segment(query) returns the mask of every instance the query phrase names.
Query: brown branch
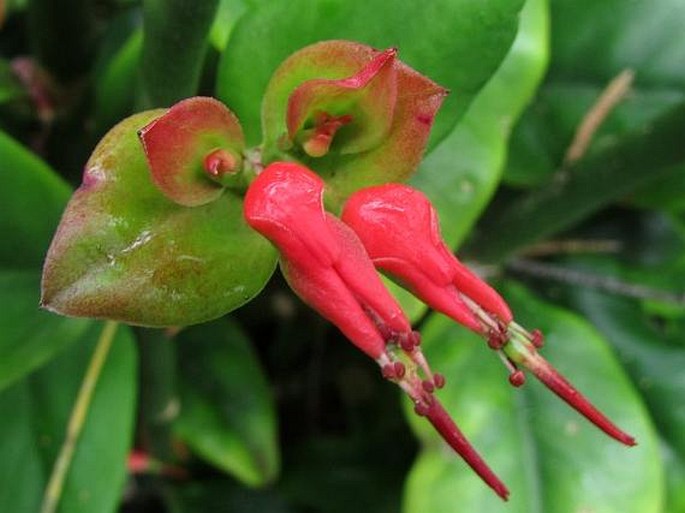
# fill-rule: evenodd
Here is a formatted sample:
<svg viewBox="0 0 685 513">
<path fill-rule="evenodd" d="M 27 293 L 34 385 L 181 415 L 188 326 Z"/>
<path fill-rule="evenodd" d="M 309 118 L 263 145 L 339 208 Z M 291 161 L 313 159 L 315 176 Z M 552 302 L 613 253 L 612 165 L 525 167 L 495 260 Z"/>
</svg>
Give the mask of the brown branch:
<svg viewBox="0 0 685 513">
<path fill-rule="evenodd" d="M 607 117 L 626 95 L 629 91 L 634 78 L 634 72 L 630 69 L 625 69 L 611 81 L 585 115 L 575 132 L 573 140 L 565 155 L 563 163 L 563 168 L 567 167 L 584 156 L 592 140 L 593 136 Z"/>
<path fill-rule="evenodd" d="M 513 260 L 506 265 L 509 270 L 522 274 L 573 285 L 600 290 L 621 296 L 639 299 L 655 300 L 680 306 L 685 306 L 685 294 L 676 294 L 667 291 L 646 286 L 627 282 L 611 277 L 599 275 L 562 266 L 521 258 Z"/>
</svg>

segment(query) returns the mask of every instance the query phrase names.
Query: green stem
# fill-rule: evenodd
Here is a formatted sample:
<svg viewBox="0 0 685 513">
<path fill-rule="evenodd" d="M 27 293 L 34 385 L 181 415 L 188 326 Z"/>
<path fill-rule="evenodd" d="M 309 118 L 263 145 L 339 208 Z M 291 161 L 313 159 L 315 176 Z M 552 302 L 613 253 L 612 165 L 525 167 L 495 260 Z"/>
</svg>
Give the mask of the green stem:
<svg viewBox="0 0 685 513">
<path fill-rule="evenodd" d="M 54 513 L 58 506 L 67 474 L 72 461 L 76 446 L 84 425 L 96 385 L 112 344 L 118 325 L 115 321 L 108 321 L 103 328 L 80 388 L 77 398 L 68 423 L 66 437 L 56 460 L 45 492 L 41 509 L 41 513 Z"/>
</svg>

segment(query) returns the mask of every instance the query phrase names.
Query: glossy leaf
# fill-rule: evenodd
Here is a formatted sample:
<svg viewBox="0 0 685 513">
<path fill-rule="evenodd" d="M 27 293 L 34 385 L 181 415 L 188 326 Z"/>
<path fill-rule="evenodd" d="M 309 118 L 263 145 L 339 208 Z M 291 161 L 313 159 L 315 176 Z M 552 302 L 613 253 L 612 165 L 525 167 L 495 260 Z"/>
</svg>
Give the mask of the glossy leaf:
<svg viewBox="0 0 685 513">
<path fill-rule="evenodd" d="M 98 325 L 89 330 L 81 341 L 41 370 L 0 393 L 0 452 L 4 455 L 0 460 L 0 481 L 13 485 L 0 487 L 0 505 L 4 511 L 38 511 L 45 485 L 66 432 L 67 420 L 102 325 Z M 126 458 L 130 445 L 134 428 L 136 363 L 133 342 L 129 331 L 121 326 L 94 392 L 93 399 L 67 475 L 58 513 L 116 512 L 126 475 Z"/>
<path fill-rule="evenodd" d="M 618 354 L 644 398 L 662 435 L 676 450 L 681 458 L 685 459 L 685 411 L 674 407 L 685 394 L 685 381 L 681 370 L 685 364 L 685 352 L 683 348 L 668 343 L 663 334 L 653 325 L 635 300 L 610 296 L 604 293 L 587 289 L 573 288 L 571 294 L 571 303 L 585 315 L 604 335 L 616 348 Z"/>
<path fill-rule="evenodd" d="M 214 48 L 219 51 L 223 51 L 228 43 L 233 30 L 241 16 L 245 13 L 248 8 L 248 0 L 219 0 L 216 15 L 213 23 L 209 32 L 209 39 Z"/>
<path fill-rule="evenodd" d="M 248 145 L 259 143 L 259 118 L 261 99 L 271 76 L 279 64 L 295 51 L 317 41 L 339 39 L 355 41 L 379 48 L 397 47 L 404 62 L 437 83 L 452 90 L 454 94 L 447 100 L 434 128 L 433 145 L 445 137 L 483 85 L 497 68 L 516 34 L 517 16 L 523 2 L 519 0 L 497 0 L 484 4 L 463 0 L 441 0 L 424 4 L 405 2 L 395 4 L 390 10 L 383 0 L 337 0 L 313 3 L 305 0 L 259 3 L 241 18 L 222 57 L 217 84 L 217 96 L 235 111 L 245 127 Z"/>
<path fill-rule="evenodd" d="M 425 158 L 417 172 L 412 177 L 409 183 L 426 194 L 438 212 L 444 240 L 452 248 L 457 248 L 468 234 L 497 187 L 508 155 L 508 141 L 513 124 L 533 95 L 547 66 L 549 29 L 547 1 L 543 0 L 529 0 L 522 12 L 518 36 L 501 66 L 475 99 L 452 133 Z M 425 306 L 394 283 L 386 282 L 412 320 L 418 320 L 426 311 Z"/>
<path fill-rule="evenodd" d="M 443 235 L 448 245 L 453 248 L 457 248 L 468 234 L 490 199 L 499 183 L 508 154 L 508 142 L 513 125 L 531 99 L 542 78 L 548 64 L 549 14 L 546 0 L 529 0 L 522 12 L 518 35 L 501 66 L 477 96 L 455 129 L 422 163 L 420 168 L 409 183 L 425 193 L 434 205 L 440 218 Z"/>
<path fill-rule="evenodd" d="M 3 243 L 0 247 L 0 263 L 4 268 L 27 269 L 37 269 L 41 264 L 47 250 L 50 239 L 57 225 L 60 213 L 68 199 L 70 190 L 67 184 L 60 178 L 42 161 L 27 149 L 4 133 L 0 131 L 0 175 L 3 185 L 0 189 L 0 230 L 4 235 Z"/>
<path fill-rule="evenodd" d="M 248 486 L 265 486 L 278 476 L 280 460 L 277 438 L 276 412 L 267 381 L 249 340 L 236 324 L 222 320 L 186 330 L 180 334 L 179 347 L 181 367 L 181 413 L 175 424 L 175 431 L 194 452 L 219 468 L 233 475 Z"/>
<path fill-rule="evenodd" d="M 164 195 L 178 204 L 191 207 L 206 204 L 219 198 L 224 191 L 222 185 L 231 183 L 237 176 L 242 166 L 242 156 L 244 149 L 244 138 L 240 123 L 231 111 L 219 101 L 208 97 L 192 97 L 177 103 L 161 116 L 153 120 L 138 132 L 146 155 L 153 182 Z"/>
<path fill-rule="evenodd" d="M 609 114 L 592 138 L 588 151 L 590 155 L 635 129 L 648 125 L 653 119 L 684 99 L 685 72 L 679 64 L 685 55 L 685 41 L 678 21 L 685 16 L 684 5 L 677 0 L 661 0 L 649 3 L 612 0 L 604 2 L 563 0 L 552 3 L 553 27 L 553 66 L 535 105 L 514 132 L 512 158 L 508 166 L 506 177 L 511 184 L 530 186 L 553 180 L 562 163 L 563 157 L 581 120 L 610 81 L 625 69 L 633 70 L 635 78 L 629 92 Z M 683 166 L 642 187 L 633 199 L 641 205 L 682 211 L 682 192 L 685 188 Z"/>
<path fill-rule="evenodd" d="M 567 178 L 559 183 L 552 183 L 512 202 L 490 219 L 483 229 L 483 234 L 477 244 L 479 256 L 486 260 L 497 261 L 529 244 L 567 228 L 591 215 L 601 208 L 629 193 L 673 166 L 685 162 L 685 146 L 680 143 L 680 129 L 685 123 L 685 103 L 681 103 L 658 118 L 650 125 L 636 130 L 616 143 L 580 161 L 568 169 Z M 495 237 L 483 235 L 495 229 L 499 235 Z"/>
<path fill-rule="evenodd" d="M 503 504 L 475 479 L 461 462 L 451 459 L 438 440 L 410 417 L 424 444 L 424 449 L 411 472 L 407 483 L 404 508 L 406 512 L 427 511 L 438 513 L 465 511 L 519 512 L 542 511 L 546 513 L 589 511 L 604 512 L 661 512 L 663 497 L 663 473 L 659 459 L 658 442 L 642 402 L 602 337 L 584 321 L 561 309 L 541 301 L 520 286 L 509 285 L 505 291 L 505 296 L 523 323 L 540 327 L 547 336 L 542 353 L 615 420 L 637 435 L 639 446 L 628 449 L 609 439 L 533 379 L 519 389 L 513 389 L 506 380 L 506 371 L 494 354 L 477 339 L 443 317 L 433 316 L 423 330 L 427 358 L 448 377 L 446 387 L 439 395 L 464 428 L 465 432 L 513 491 L 509 503 Z"/>
<path fill-rule="evenodd" d="M 103 67 L 96 79 L 95 88 L 95 120 L 98 133 L 103 133 L 123 118 L 131 114 L 135 99 L 135 91 L 143 43 L 143 30 L 139 28 L 132 32 L 123 44 Z"/>
<path fill-rule="evenodd" d="M 80 338 L 92 323 L 92 321 L 69 319 L 42 311 L 38 309 L 40 282 L 39 271 L 0 271 L 0 303 L 3 307 L 0 311 L 0 330 L 3 334 L 0 338 L 0 391 L 4 388 L 46 362 L 58 353 Z"/>
<path fill-rule="evenodd" d="M 247 302 L 264 286 L 275 266 L 275 252 L 268 242 L 248 228 L 243 218 L 241 198 L 228 192 L 215 202 L 196 208 L 181 207 L 166 198 L 152 184 L 142 148 L 135 132 L 163 112 L 149 111 L 124 120 L 102 140 L 86 166 L 83 183 L 71 199 L 49 252 L 44 270 L 42 302 L 46 308 L 70 315 L 111 318 L 137 324 L 161 326 L 196 323 L 217 317 Z"/>
<path fill-rule="evenodd" d="M 208 0 L 200 2 L 188 2 L 184 0 L 149 0 L 144 3 L 144 36 L 141 65 L 141 84 L 139 103 L 143 108 L 166 107 L 182 99 L 196 94 L 199 83 L 202 66 L 208 44 L 207 33 L 215 16 L 218 0 Z"/>
</svg>

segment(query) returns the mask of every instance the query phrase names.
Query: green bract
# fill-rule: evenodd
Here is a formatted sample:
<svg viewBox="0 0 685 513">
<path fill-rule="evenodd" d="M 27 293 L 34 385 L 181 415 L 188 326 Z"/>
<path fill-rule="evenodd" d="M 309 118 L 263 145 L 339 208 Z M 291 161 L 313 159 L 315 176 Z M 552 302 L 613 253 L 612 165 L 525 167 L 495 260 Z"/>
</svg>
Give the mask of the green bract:
<svg viewBox="0 0 685 513">
<path fill-rule="evenodd" d="M 183 207 L 166 198 L 153 184 L 143 150 L 135 132 L 164 112 L 156 110 L 137 114 L 121 122 L 100 142 L 86 166 L 82 185 L 74 194 L 65 212 L 46 259 L 42 287 L 42 305 L 48 309 L 67 315 L 111 318 L 134 324 L 157 326 L 191 324 L 215 318 L 245 303 L 261 290 L 275 268 L 275 253 L 268 242 L 248 228 L 242 217 L 242 199 L 228 190 L 216 201 L 194 208 Z"/>
<path fill-rule="evenodd" d="M 422 158 L 436 113 L 446 94 L 446 90 L 396 59 L 392 51 L 381 52 L 362 44 L 346 41 L 325 41 L 307 47 L 293 54 L 276 70 L 266 90 L 262 105 L 262 120 L 264 140 L 264 160 L 269 161 L 277 159 L 297 160 L 319 173 L 327 183 L 327 200 L 334 211 L 352 193 L 362 187 L 394 181 L 405 181 L 416 168 Z M 310 151 L 302 151 L 293 133 L 303 128 L 311 128 L 310 118 L 316 112 L 340 118 L 349 116 L 339 134 L 334 135 L 330 150 L 313 158 Z M 337 145 L 336 135 L 342 140 Z M 377 96 L 377 102 L 368 101 Z"/>
</svg>

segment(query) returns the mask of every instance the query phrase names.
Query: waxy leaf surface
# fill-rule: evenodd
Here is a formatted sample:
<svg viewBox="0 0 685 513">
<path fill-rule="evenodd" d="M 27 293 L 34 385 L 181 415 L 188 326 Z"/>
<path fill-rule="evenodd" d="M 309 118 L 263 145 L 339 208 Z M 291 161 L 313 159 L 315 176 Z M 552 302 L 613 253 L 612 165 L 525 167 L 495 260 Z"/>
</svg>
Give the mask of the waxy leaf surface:
<svg viewBox="0 0 685 513">
<path fill-rule="evenodd" d="M 241 198 L 228 192 L 212 203 L 192 208 L 180 206 L 168 199 L 153 185 L 143 151 L 135 132 L 164 111 L 148 111 L 126 119 L 111 131 L 100 143 L 86 166 L 83 182 L 70 201 L 49 252 L 44 270 L 42 302 L 46 308 L 68 315 L 110 318 L 136 324 L 156 326 L 189 324 L 215 318 L 243 304 L 261 290 L 275 267 L 275 252 L 268 242 L 248 228 L 243 219 Z"/>
<path fill-rule="evenodd" d="M 175 431 L 190 448 L 204 459 L 251 487 L 263 486 L 273 481 L 279 473 L 280 457 L 277 439 L 277 424 L 274 404 L 267 380 L 249 340 L 237 324 L 220 320 L 181 332 L 179 339 L 181 394 L 181 413 L 174 425 Z"/>
<path fill-rule="evenodd" d="M 39 512 L 44 490 L 65 437 L 70 414 L 103 324 L 93 322 L 88 330 L 66 351 L 43 368 L 0 392 L 0 450 L 4 456 L 0 460 L 0 510 L 10 512 Z M 126 478 L 126 458 L 131 446 L 135 424 L 137 362 L 134 342 L 130 329 L 120 325 L 96 385 L 65 481 L 56 513 L 114 513 L 118 508 Z"/>
</svg>

